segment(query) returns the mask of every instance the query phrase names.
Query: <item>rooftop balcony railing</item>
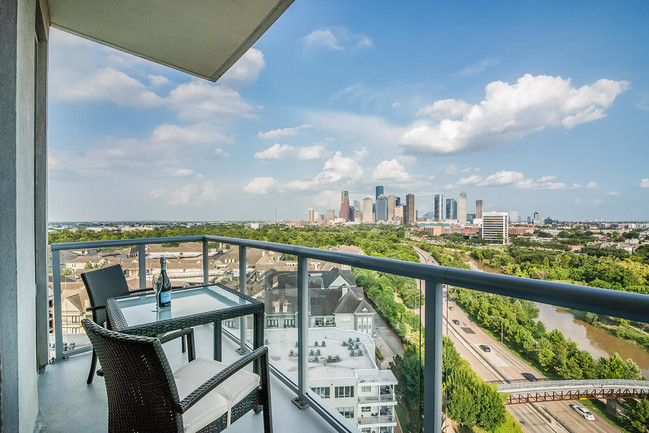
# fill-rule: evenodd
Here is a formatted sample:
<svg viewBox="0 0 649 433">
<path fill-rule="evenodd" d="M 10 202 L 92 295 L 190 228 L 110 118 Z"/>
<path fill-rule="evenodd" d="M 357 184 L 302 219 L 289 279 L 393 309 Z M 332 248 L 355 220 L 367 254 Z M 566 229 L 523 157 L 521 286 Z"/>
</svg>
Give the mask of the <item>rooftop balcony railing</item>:
<svg viewBox="0 0 649 433">
<path fill-rule="evenodd" d="M 384 403 L 382 402 L 395 402 L 396 398 L 394 394 L 383 394 L 385 395 L 375 396 L 365 396 L 359 397 L 359 404 Z"/>
<path fill-rule="evenodd" d="M 375 416 L 359 417 L 359 425 L 365 426 L 370 425 L 389 424 L 397 422 L 397 417 L 392 415 L 387 415 L 383 416 Z"/>
<path fill-rule="evenodd" d="M 336 431 L 343 432 L 350 431 L 350 425 L 332 408 L 322 404 L 323 400 L 313 394 L 308 385 L 308 355 L 309 351 L 308 330 L 308 260 L 316 260 L 330 262 L 423 280 L 426 284 L 425 338 L 424 397 L 424 432 L 429 433 L 442 431 L 442 350 L 443 284 L 602 314 L 643 322 L 648 321 L 649 296 L 631 293 L 464 270 L 297 246 L 251 240 L 212 236 L 188 236 L 182 237 L 133 239 L 52 244 L 54 344 L 55 348 L 54 361 L 87 349 L 64 350 L 63 331 L 64 326 L 61 297 L 61 252 L 68 250 L 82 250 L 102 248 L 138 247 L 139 287 L 145 289 L 147 271 L 145 246 L 152 244 L 194 242 L 202 243 L 202 283 L 208 283 L 210 276 L 208 245 L 213 242 L 239 246 L 239 275 L 247 275 L 247 249 L 256 249 L 297 256 L 297 284 L 298 306 L 296 323 L 297 379 L 271 365 L 272 373 L 297 394 L 297 401 L 310 406 Z M 245 349 L 247 339 L 245 321 L 241 321 L 238 344 Z M 246 278 L 239 278 L 239 290 L 243 293 L 248 292 Z M 389 422 L 396 422 L 396 417 L 390 416 Z"/>
</svg>

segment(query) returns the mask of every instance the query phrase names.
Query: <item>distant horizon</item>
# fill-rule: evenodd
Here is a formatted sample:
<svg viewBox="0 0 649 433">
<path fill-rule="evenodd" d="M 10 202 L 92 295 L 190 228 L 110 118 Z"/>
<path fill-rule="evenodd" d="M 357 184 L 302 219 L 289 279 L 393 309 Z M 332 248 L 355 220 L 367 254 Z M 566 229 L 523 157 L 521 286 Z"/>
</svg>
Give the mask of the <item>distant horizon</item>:
<svg viewBox="0 0 649 433">
<path fill-rule="evenodd" d="M 649 82 L 646 78 L 649 2 L 611 2 L 603 0 L 532 2 L 377 2 L 371 3 L 332 0 L 325 2 L 295 2 L 215 84 L 52 28 L 49 41 L 48 130 L 48 210 L 53 220 L 135 220 L 141 216 L 164 220 L 301 220 L 309 208 L 340 210 L 340 190 L 347 190 L 352 198 L 374 197 L 374 186 L 383 184 L 386 195 L 414 194 L 421 215 L 433 209 L 433 194 L 456 198 L 466 190 L 469 213 L 476 199 L 484 200 L 484 210 L 517 210 L 522 218 L 533 213 L 573 221 L 596 215 L 602 220 L 619 221 L 649 218 Z"/>
</svg>

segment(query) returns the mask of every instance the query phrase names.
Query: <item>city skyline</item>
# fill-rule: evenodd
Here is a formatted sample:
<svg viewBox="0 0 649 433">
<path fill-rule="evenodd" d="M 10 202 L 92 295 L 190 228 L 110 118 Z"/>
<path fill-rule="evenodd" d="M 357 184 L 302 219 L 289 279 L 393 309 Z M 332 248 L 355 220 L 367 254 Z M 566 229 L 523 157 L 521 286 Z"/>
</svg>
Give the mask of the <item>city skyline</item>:
<svg viewBox="0 0 649 433">
<path fill-rule="evenodd" d="M 557 3 L 561 16 L 552 12 L 554 8 L 507 2 L 495 5 L 472 5 L 468 15 L 461 5 L 391 4 L 369 9 L 362 5 L 336 2 L 294 4 L 242 59 L 214 85 L 52 29 L 51 34 L 49 104 L 49 220 L 54 221 L 87 220 L 301 220 L 307 208 L 340 209 L 340 190 L 357 199 L 377 196 L 372 189 L 378 184 L 405 200 L 406 193 L 414 194 L 420 214 L 433 210 L 432 197 L 436 194 L 457 198 L 460 191 L 467 192 L 469 214 L 477 197 L 485 202 L 484 212 L 518 209 L 522 219 L 536 211 L 556 219 L 644 220 L 649 214 L 649 173 L 644 162 L 649 132 L 649 85 L 643 77 L 648 65 L 641 41 L 649 39 L 644 23 L 649 7 L 645 2 L 614 5 L 604 2 Z M 461 24 L 450 18 L 463 16 Z"/>
</svg>

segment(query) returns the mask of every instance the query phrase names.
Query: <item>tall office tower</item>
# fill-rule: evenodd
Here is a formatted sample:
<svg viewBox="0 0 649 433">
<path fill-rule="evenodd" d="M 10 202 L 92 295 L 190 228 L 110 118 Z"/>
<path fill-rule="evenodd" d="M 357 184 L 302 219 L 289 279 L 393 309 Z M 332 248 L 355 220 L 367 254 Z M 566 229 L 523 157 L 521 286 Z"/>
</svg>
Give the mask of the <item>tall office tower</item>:
<svg viewBox="0 0 649 433">
<path fill-rule="evenodd" d="M 373 214 L 372 209 L 372 199 L 371 197 L 367 197 L 363 199 L 362 220 L 363 224 L 370 224 L 374 222 Z"/>
<path fill-rule="evenodd" d="M 396 198 L 396 206 L 400 206 L 402 205 L 401 203 L 401 199 L 398 195 Z"/>
<path fill-rule="evenodd" d="M 354 206 L 353 211 L 353 219 L 354 223 L 359 224 L 362 222 L 362 210 L 361 212 L 360 208 L 355 208 Z"/>
<path fill-rule="evenodd" d="M 517 211 L 509 211 L 509 222 L 511 223 L 515 223 L 519 222 L 519 212 Z"/>
<path fill-rule="evenodd" d="M 535 225 L 542 225 L 543 223 L 543 221 L 538 212 L 534 212 L 534 215 L 532 219 L 532 223 Z"/>
<path fill-rule="evenodd" d="M 404 218 L 404 224 L 415 224 L 416 220 L 415 198 L 414 194 L 406 194 L 406 206 Z"/>
<path fill-rule="evenodd" d="M 459 224 L 463 225 L 467 223 L 466 214 L 467 216 L 467 198 L 466 194 L 463 190 L 460 194 L 458 209 L 458 220 Z"/>
<path fill-rule="evenodd" d="M 482 217 L 483 219 L 483 200 L 476 200 L 476 205 L 475 218 L 481 219 Z"/>
<path fill-rule="evenodd" d="M 435 194 L 433 198 L 433 219 L 436 221 L 442 221 L 444 218 L 444 202 L 443 195 L 441 194 Z"/>
<path fill-rule="evenodd" d="M 380 194 L 378 198 L 376 204 L 376 222 L 381 221 L 388 222 L 388 198 L 384 194 Z"/>
<path fill-rule="evenodd" d="M 334 220 L 335 218 L 335 210 L 333 209 L 328 209 L 326 212 L 326 222 L 329 222 Z"/>
<path fill-rule="evenodd" d="M 395 211 L 394 220 L 396 220 L 399 224 L 403 224 L 404 212 L 404 206 L 403 206 L 400 205 L 395 207 Z"/>
<path fill-rule="evenodd" d="M 354 200 L 354 206 L 352 206 L 356 209 L 361 210 L 361 206 L 360 201 L 356 200 Z"/>
<path fill-rule="evenodd" d="M 376 194 L 375 199 L 378 199 L 379 195 L 384 194 L 384 187 L 382 186 L 376 186 Z"/>
<path fill-rule="evenodd" d="M 483 214 L 483 221 L 482 236 L 485 241 L 492 243 L 497 243 L 508 244 L 508 225 L 509 215 L 505 212 L 487 212 Z"/>
<path fill-rule="evenodd" d="M 348 191 L 341 191 L 341 204 L 344 201 L 345 197 L 348 197 Z"/>
<path fill-rule="evenodd" d="M 457 201 L 454 199 L 447 199 L 446 202 L 446 219 L 449 220 L 457 220 L 457 216 L 458 210 Z"/>
<path fill-rule="evenodd" d="M 315 216 L 315 212 L 314 208 L 309 208 L 308 211 L 308 220 L 309 222 L 313 222 L 316 220 Z"/>
<path fill-rule="evenodd" d="M 342 201 L 339 213 L 339 218 L 343 219 L 345 221 L 349 221 L 350 219 L 350 214 L 349 197 L 346 195 L 342 197 Z"/>
<path fill-rule="evenodd" d="M 389 195 L 388 198 L 388 211 L 387 220 L 390 221 L 394 218 L 395 214 L 396 200 L 396 196 L 394 195 Z"/>
</svg>

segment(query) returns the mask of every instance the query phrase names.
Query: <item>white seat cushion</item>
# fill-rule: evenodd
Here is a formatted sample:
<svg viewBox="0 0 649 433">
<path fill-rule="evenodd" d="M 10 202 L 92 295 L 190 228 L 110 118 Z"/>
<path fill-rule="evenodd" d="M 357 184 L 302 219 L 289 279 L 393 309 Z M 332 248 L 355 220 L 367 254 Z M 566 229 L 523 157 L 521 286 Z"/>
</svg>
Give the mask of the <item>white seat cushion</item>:
<svg viewBox="0 0 649 433">
<path fill-rule="evenodd" d="M 245 370 L 240 370 L 233 375 L 200 400 L 183 415 L 183 419 L 186 433 L 194 433 L 229 411 L 231 407 L 240 401 L 259 386 L 260 379 L 258 375 Z M 181 400 L 205 382 L 228 366 L 228 364 L 203 358 L 197 358 L 174 373 L 179 396 Z"/>
</svg>

